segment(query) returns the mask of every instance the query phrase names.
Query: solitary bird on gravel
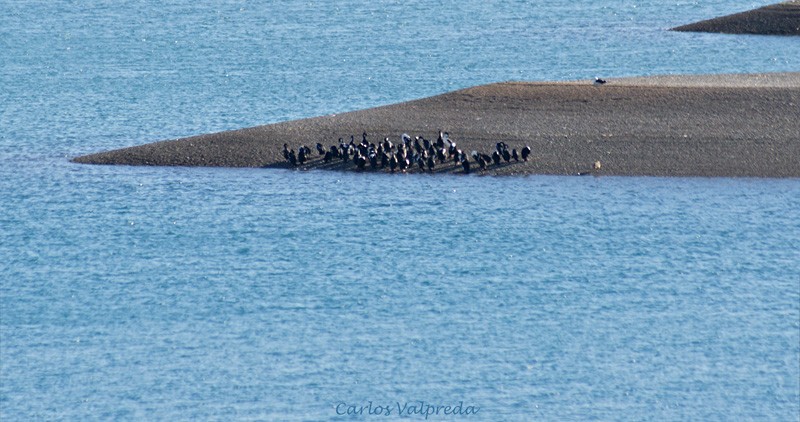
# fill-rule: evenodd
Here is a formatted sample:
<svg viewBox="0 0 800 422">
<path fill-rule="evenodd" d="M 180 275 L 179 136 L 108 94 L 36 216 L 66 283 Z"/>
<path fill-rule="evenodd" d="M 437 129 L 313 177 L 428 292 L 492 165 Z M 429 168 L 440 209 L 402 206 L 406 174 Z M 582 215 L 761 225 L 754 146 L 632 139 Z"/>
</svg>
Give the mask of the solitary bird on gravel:
<svg viewBox="0 0 800 422">
<path fill-rule="evenodd" d="M 596 77 L 594 83 L 593 81 L 593 85 L 598 86 L 599 86 L 603 85 L 607 83 L 607 81 L 598 77 Z"/>
</svg>

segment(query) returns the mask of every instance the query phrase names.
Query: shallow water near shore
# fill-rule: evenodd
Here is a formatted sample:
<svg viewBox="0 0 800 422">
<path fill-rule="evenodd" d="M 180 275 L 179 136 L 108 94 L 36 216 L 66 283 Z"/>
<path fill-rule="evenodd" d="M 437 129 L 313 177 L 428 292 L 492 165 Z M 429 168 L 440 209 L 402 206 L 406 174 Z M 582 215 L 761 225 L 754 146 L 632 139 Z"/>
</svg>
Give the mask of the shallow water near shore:
<svg viewBox="0 0 800 422">
<path fill-rule="evenodd" d="M 204 7 L 180 1 L 134 6 L 98 3 L 91 8 L 59 0 L 42 4 L 14 3 L 0 19 L 6 51 L 0 58 L 0 130 L 0 419 L 246 419 L 291 420 L 369 419 L 381 417 L 337 415 L 338 409 L 401 405 L 417 403 L 480 407 L 468 420 L 794 419 L 800 411 L 800 188 L 799 180 L 751 179 L 385 175 L 252 169 L 109 167 L 75 165 L 67 159 L 80 154 L 164 139 L 370 107 L 501 80 L 554 80 L 667 73 L 796 71 L 800 66 L 800 43 L 791 38 L 670 33 L 665 28 L 742 9 L 727 2 L 607 2 L 602 6 L 557 2 L 535 8 L 514 2 L 464 2 L 460 8 L 403 3 L 315 5 L 290 1 L 275 7 L 232 1 Z"/>
<path fill-rule="evenodd" d="M 163 418 L 213 419 L 218 417 L 328 419 L 336 416 L 334 405 L 415 401 L 480 406 L 483 419 L 655 416 L 659 419 L 790 416 L 797 410 L 798 250 L 800 187 L 795 180 L 768 180 L 557 177 L 398 176 L 246 169 L 76 167 L 60 163 L 56 169 L 38 169 L 37 194 L 14 196 L 8 204 L 2 253 L 7 257 L 3 290 L 3 409 L 9 416 Z"/>
</svg>

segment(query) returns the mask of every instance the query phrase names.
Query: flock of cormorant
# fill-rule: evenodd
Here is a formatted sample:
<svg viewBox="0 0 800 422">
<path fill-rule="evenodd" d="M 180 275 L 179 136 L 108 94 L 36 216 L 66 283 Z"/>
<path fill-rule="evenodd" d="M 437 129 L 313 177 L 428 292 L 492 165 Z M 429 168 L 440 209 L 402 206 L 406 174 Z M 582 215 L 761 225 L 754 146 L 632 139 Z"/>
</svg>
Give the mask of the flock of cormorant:
<svg viewBox="0 0 800 422">
<path fill-rule="evenodd" d="M 352 161 L 359 170 L 365 170 L 368 166 L 373 170 L 389 168 L 392 173 L 396 171 L 404 172 L 417 165 L 421 171 L 433 172 L 437 164 L 444 164 L 449 161 L 462 167 L 464 173 L 469 173 L 473 164 L 477 164 L 483 172 L 492 165 L 498 166 L 503 162 L 508 163 L 528 160 L 532 149 L 526 145 L 518 153 L 516 149 L 511 149 L 503 142 L 498 142 L 494 151 L 490 155 L 473 150 L 469 156 L 456 146 L 456 142 L 450 139 L 448 133 L 440 131 L 437 140 L 431 141 L 421 136 L 417 136 L 413 139 L 407 134 L 403 134 L 399 143 L 395 145 L 387 138 L 377 144 L 368 142 L 367 134 L 363 132 L 361 143 L 356 143 L 352 135 L 349 143 L 345 143 L 343 139 L 339 137 L 339 145 L 332 145 L 326 150 L 321 143 L 316 143 L 316 150 L 325 165 L 339 159 L 343 164 Z M 303 165 L 312 159 L 312 150 L 305 145 L 301 145 L 296 152 L 284 143 L 283 156 L 292 167 Z"/>
</svg>

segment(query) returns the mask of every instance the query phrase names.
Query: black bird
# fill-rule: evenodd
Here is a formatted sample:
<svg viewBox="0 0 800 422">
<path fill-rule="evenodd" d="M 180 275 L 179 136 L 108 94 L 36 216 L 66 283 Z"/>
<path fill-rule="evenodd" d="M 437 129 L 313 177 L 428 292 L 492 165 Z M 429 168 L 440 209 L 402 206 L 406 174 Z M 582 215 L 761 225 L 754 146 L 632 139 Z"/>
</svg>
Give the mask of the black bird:
<svg viewBox="0 0 800 422">
<path fill-rule="evenodd" d="M 531 148 L 530 147 L 526 145 L 521 151 L 521 154 L 523 161 L 527 161 L 529 156 L 531 152 Z"/>
<path fill-rule="evenodd" d="M 496 151 L 492 153 L 492 161 L 493 161 L 495 165 L 499 165 L 500 163 L 501 158 L 499 153 L 500 152 Z"/>
<path fill-rule="evenodd" d="M 598 77 L 596 77 L 594 83 L 593 81 L 593 85 L 598 86 L 599 86 L 603 85 L 607 83 L 607 81 Z"/>
<path fill-rule="evenodd" d="M 317 143 L 316 146 L 316 148 L 320 156 L 321 156 L 325 155 L 325 151 L 323 146 L 321 143 Z"/>
<path fill-rule="evenodd" d="M 431 142 L 423 137 L 421 137 L 423 141 L 423 145 L 425 150 L 429 150 L 431 146 Z"/>
<path fill-rule="evenodd" d="M 355 159 L 358 169 L 364 171 L 367 160 L 363 155 L 357 154 L 357 158 Z"/>
<path fill-rule="evenodd" d="M 507 149 L 503 149 L 502 154 L 503 159 L 507 162 L 510 162 L 511 157 L 510 154 Z"/>
<path fill-rule="evenodd" d="M 481 170 L 485 172 L 486 168 L 487 163 L 483 156 L 484 155 L 478 155 L 477 160 L 478 163 Z"/>
<path fill-rule="evenodd" d="M 285 143 L 283 147 L 283 155 L 286 160 L 290 159 L 289 158 L 289 152 L 288 144 Z"/>
<path fill-rule="evenodd" d="M 437 152 L 435 147 L 436 146 L 432 145 L 426 150 L 428 156 L 431 156 L 435 158 L 437 156 Z"/>
<path fill-rule="evenodd" d="M 427 160 L 426 164 L 429 171 L 432 172 L 435 166 L 435 164 L 434 157 L 431 155 L 429 155 L 427 159 Z"/>
<path fill-rule="evenodd" d="M 292 166 L 296 166 L 297 164 L 297 158 L 293 149 L 288 152 L 288 159 L 290 163 Z"/>
<path fill-rule="evenodd" d="M 398 165 L 401 171 L 405 171 L 408 166 L 409 163 L 405 155 L 405 154 L 398 152 L 396 157 Z"/>
<path fill-rule="evenodd" d="M 436 154 L 438 159 L 440 163 L 444 164 L 446 160 L 445 151 L 445 149 L 443 148 L 438 148 Z"/>
<path fill-rule="evenodd" d="M 511 157 L 517 162 L 519 162 L 519 157 L 516 149 L 512 149 Z"/>
<path fill-rule="evenodd" d="M 306 148 L 301 146 L 298 151 L 297 160 L 300 165 L 304 164 L 306 160 Z"/>
<path fill-rule="evenodd" d="M 398 161 L 395 155 L 393 153 L 391 157 L 389 160 L 390 169 L 392 173 L 394 172 L 398 165 Z"/>
<path fill-rule="evenodd" d="M 373 170 L 377 168 L 377 155 L 374 151 L 370 153 L 369 157 L 370 165 Z"/>
<path fill-rule="evenodd" d="M 499 142 L 497 143 L 496 144 L 496 150 L 497 152 L 502 154 L 502 151 L 507 148 L 505 143 L 503 142 Z"/>
<path fill-rule="evenodd" d="M 417 163 L 419 167 L 420 170 L 424 172 L 425 168 L 425 158 L 421 155 L 420 154 L 417 158 Z"/>
<path fill-rule="evenodd" d="M 456 144 L 455 142 L 450 142 L 450 144 L 448 148 L 448 157 L 452 157 L 452 156 L 456 155 L 457 151 Z"/>
<path fill-rule="evenodd" d="M 349 146 L 345 146 L 342 150 L 342 158 L 343 162 L 348 162 L 348 161 L 350 157 L 350 150 Z"/>
<path fill-rule="evenodd" d="M 327 164 L 328 163 L 332 160 L 333 156 L 334 155 L 330 152 L 332 151 L 326 151 L 323 160 L 323 162 Z"/>
<path fill-rule="evenodd" d="M 469 161 L 465 156 L 461 162 L 461 163 L 463 167 L 464 171 L 466 174 L 470 173 L 470 163 Z"/>
<path fill-rule="evenodd" d="M 381 168 L 385 168 L 386 166 L 389 162 L 389 157 L 385 151 L 383 152 L 381 152 Z"/>
<path fill-rule="evenodd" d="M 340 157 L 340 153 L 338 148 L 334 145 L 333 144 L 330 148 L 330 152 L 332 157 L 338 158 Z"/>
<path fill-rule="evenodd" d="M 422 146 L 419 142 L 419 137 L 416 137 L 414 141 L 414 148 L 417 153 L 417 154 L 421 154 L 423 150 L 422 147 Z"/>
</svg>

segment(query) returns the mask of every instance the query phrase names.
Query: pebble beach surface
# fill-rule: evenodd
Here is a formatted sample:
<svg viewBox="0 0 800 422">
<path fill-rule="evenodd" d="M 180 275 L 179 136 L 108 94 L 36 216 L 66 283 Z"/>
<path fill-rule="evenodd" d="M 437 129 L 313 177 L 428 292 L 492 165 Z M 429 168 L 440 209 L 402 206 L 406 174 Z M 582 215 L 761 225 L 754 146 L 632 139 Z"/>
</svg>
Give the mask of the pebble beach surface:
<svg viewBox="0 0 800 422">
<path fill-rule="evenodd" d="M 673 28 L 677 31 L 704 32 L 735 34 L 770 35 L 796 36 L 800 34 L 800 0 L 792 0 L 748 11 L 706 20 Z"/>
<path fill-rule="evenodd" d="M 611 79 L 601 86 L 588 81 L 551 83 L 529 82 L 508 82 L 473 87 L 418 100 L 357 111 L 311 118 L 148 144 L 74 158 L 78 163 L 169 166 L 292 167 L 282 155 L 284 142 L 295 150 L 304 144 L 313 150 L 309 161 L 298 168 L 358 171 L 353 162 L 324 162 L 313 147 L 320 142 L 326 149 L 355 135 L 357 143 L 365 132 L 369 142 L 379 143 L 386 137 L 398 144 L 403 133 L 435 140 L 439 130 L 447 131 L 467 157 L 473 150 L 490 155 L 499 141 L 518 151 L 527 144 L 532 150 L 530 161 L 493 164 L 481 173 L 475 165 L 472 172 L 497 175 L 526 174 L 590 174 L 655 176 L 800 177 L 797 159 L 800 155 L 800 73 L 664 76 Z M 464 173 L 463 167 L 450 161 L 435 168 L 434 173 Z M 407 171 L 421 171 L 415 165 Z"/>
</svg>

